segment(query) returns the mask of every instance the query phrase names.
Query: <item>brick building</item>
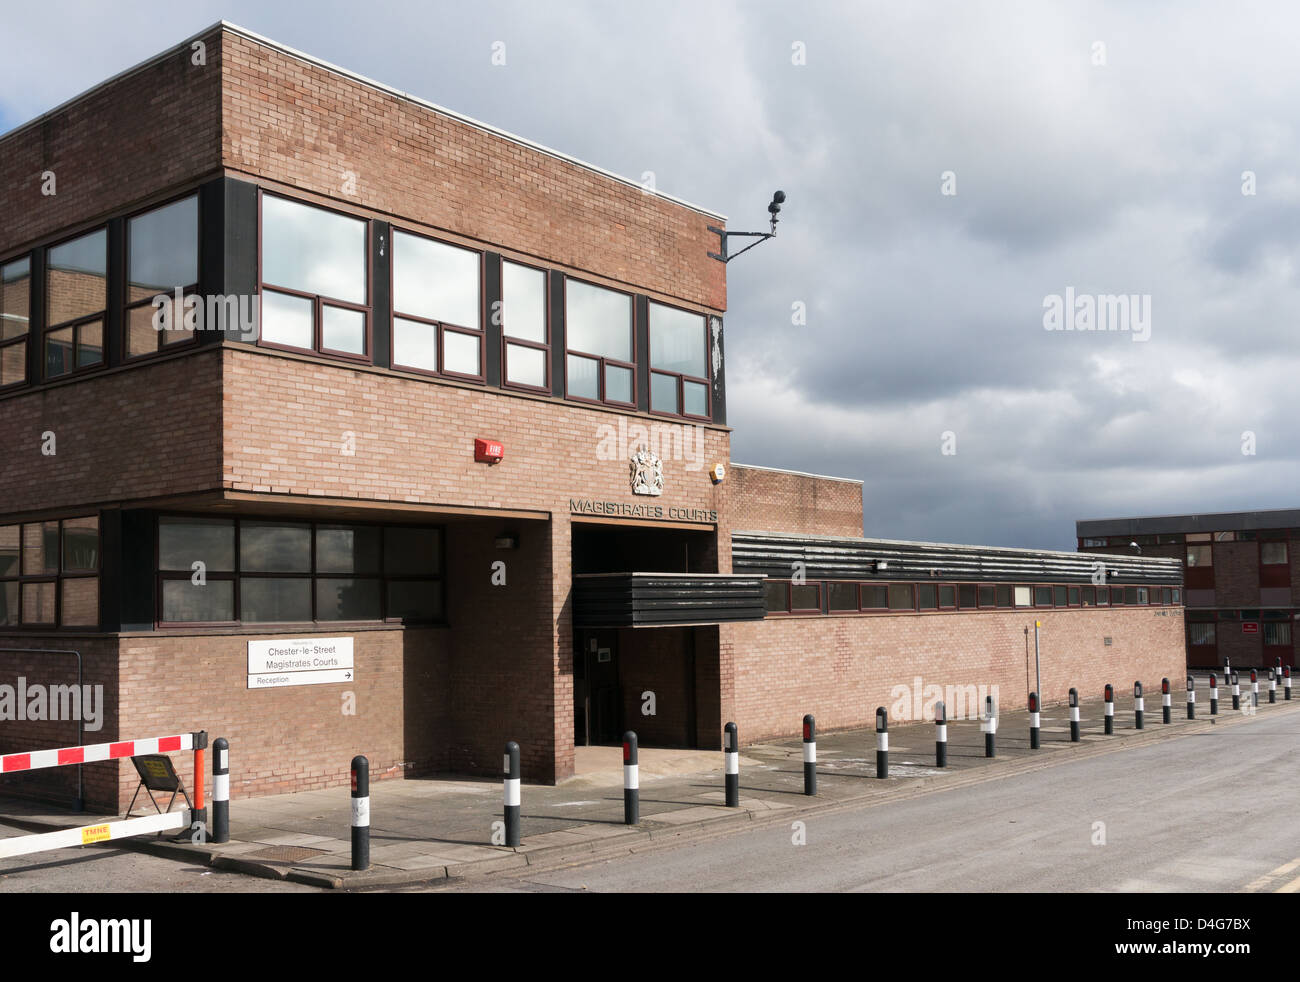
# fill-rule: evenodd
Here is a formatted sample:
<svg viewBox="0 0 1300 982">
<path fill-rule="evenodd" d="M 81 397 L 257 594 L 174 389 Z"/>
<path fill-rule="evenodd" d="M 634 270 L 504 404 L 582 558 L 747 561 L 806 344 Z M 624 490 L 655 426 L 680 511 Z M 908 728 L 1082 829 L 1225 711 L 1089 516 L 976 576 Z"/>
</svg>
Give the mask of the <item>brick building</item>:
<svg viewBox="0 0 1300 982">
<path fill-rule="evenodd" d="M 828 728 L 866 724 L 900 683 L 993 684 L 1021 704 L 1032 621 L 1045 625 L 1044 695 L 1171 674 L 1182 662 L 1181 570 L 1173 560 L 1125 559 L 1100 588 L 1077 554 L 863 540 L 861 483 L 731 464 L 724 368 L 725 264 L 715 259 L 723 217 L 222 23 L 0 137 L 0 456 L 0 678 L 103 686 L 103 717 L 87 742 L 203 729 L 231 740 L 234 796 L 343 784 L 352 755 L 366 753 L 377 778 L 440 772 L 496 774 L 505 739 L 521 743 L 526 779 L 553 782 L 574 773 L 575 745 L 613 741 L 629 726 L 648 744 L 718 748 L 722 723 L 734 718 L 746 740 L 794 732 L 809 710 Z M 3 717 L 0 697 L 0 753 L 78 742 L 75 726 Z M 97 763 L 84 768 L 90 802 L 123 802 L 135 782 L 129 767 Z M 64 774 L 0 777 L 0 791 L 55 794 Z"/>
<path fill-rule="evenodd" d="M 1076 527 L 1080 552 L 1171 557 L 1184 564 L 1187 663 L 1189 667 L 1271 668 L 1278 664 L 1294 665 L 1294 620 L 1300 616 L 1300 567 L 1289 543 L 1300 538 L 1300 509 L 1078 521 Z"/>
</svg>

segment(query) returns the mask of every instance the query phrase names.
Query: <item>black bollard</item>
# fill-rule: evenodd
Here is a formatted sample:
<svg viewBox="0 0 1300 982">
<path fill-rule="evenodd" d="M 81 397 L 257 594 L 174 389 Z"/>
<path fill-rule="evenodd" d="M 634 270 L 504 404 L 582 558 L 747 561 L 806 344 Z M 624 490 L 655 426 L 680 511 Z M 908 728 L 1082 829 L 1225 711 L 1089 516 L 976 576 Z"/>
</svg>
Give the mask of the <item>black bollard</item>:
<svg viewBox="0 0 1300 982">
<path fill-rule="evenodd" d="M 1186 678 L 1187 708 L 1187 720 L 1195 720 L 1195 678 L 1189 675 Z"/>
<path fill-rule="evenodd" d="M 1104 691 L 1105 706 L 1104 729 L 1105 735 L 1113 735 L 1114 729 L 1114 690 L 1112 684 L 1106 684 Z"/>
<path fill-rule="evenodd" d="M 1030 732 L 1030 749 L 1040 749 L 1040 715 L 1037 692 L 1030 692 L 1028 699 L 1029 720 Z"/>
<path fill-rule="evenodd" d="M 368 759 L 364 756 L 358 755 L 351 761 L 351 843 L 352 847 L 351 870 L 360 871 L 368 869 L 370 864 L 369 851 L 369 834 L 370 826 L 368 776 Z"/>
<path fill-rule="evenodd" d="M 1215 717 L 1218 713 L 1218 684 L 1217 675 L 1211 671 L 1209 679 L 1210 695 L 1210 715 Z"/>
<path fill-rule="evenodd" d="M 1139 681 L 1134 683 L 1135 717 L 1135 727 L 1138 731 L 1144 729 L 1144 709 L 1143 688 L 1141 682 Z"/>
<path fill-rule="evenodd" d="M 1069 693 L 1070 723 L 1070 738 L 1071 742 L 1079 742 L 1081 738 L 1080 733 L 1080 713 L 1078 693 L 1076 688 L 1070 688 Z"/>
<path fill-rule="evenodd" d="M 1284 700 L 1288 702 L 1291 698 L 1291 666 L 1288 665 L 1283 667 L 1284 693 Z"/>
<path fill-rule="evenodd" d="M 1172 721 L 1172 709 L 1170 683 L 1168 677 L 1162 678 L 1162 724 L 1169 725 Z"/>
<path fill-rule="evenodd" d="M 520 747 L 514 740 L 506 743 L 503 765 L 504 773 L 504 819 L 507 847 L 516 848 L 520 846 L 520 810 L 521 804 L 520 781 Z"/>
<path fill-rule="evenodd" d="M 623 738 L 624 801 L 625 825 L 636 825 L 639 820 L 639 775 L 636 732 L 626 731 Z"/>
<path fill-rule="evenodd" d="M 985 735 L 985 758 L 995 758 L 995 738 L 997 723 L 996 711 L 992 696 L 986 696 L 984 715 L 981 727 Z"/>
<path fill-rule="evenodd" d="M 888 716 L 885 708 L 881 707 L 876 710 L 876 726 L 877 740 L 876 763 L 877 779 L 884 779 L 888 777 Z"/>
<path fill-rule="evenodd" d="M 940 701 L 935 705 L 936 739 L 936 767 L 945 768 L 947 764 L 947 726 L 946 707 L 944 702 Z"/>
<path fill-rule="evenodd" d="M 811 714 L 806 714 L 803 719 L 803 751 L 804 773 L 804 794 L 809 796 L 817 794 L 815 717 Z"/>
<path fill-rule="evenodd" d="M 1277 674 L 1275 669 L 1269 669 L 1269 679 L 1268 702 L 1272 704 L 1276 703 Z"/>
<path fill-rule="evenodd" d="M 212 799 L 213 804 L 212 835 L 211 842 L 220 844 L 229 842 L 229 744 L 225 738 L 218 738 L 212 743 L 213 755 L 213 776 Z"/>
<path fill-rule="evenodd" d="M 730 807 L 739 807 L 738 729 L 734 722 L 728 722 L 724 728 L 724 770 L 725 806 Z"/>
<path fill-rule="evenodd" d="M 1240 690 L 1239 679 L 1236 673 L 1231 674 L 1232 692 L 1232 709 L 1235 711 L 1240 709 Z"/>
</svg>

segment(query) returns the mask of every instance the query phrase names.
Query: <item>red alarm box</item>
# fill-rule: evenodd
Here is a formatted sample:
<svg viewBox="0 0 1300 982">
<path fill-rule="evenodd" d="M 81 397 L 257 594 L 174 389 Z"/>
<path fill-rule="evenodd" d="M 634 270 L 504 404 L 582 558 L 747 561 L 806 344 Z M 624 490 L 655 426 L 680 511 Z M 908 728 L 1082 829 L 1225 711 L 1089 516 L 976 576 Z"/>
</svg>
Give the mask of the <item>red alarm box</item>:
<svg viewBox="0 0 1300 982">
<path fill-rule="evenodd" d="M 504 445 L 499 441 L 488 439 L 476 438 L 474 447 L 475 453 L 475 460 L 479 462 L 496 463 L 502 461 L 504 454 Z"/>
</svg>

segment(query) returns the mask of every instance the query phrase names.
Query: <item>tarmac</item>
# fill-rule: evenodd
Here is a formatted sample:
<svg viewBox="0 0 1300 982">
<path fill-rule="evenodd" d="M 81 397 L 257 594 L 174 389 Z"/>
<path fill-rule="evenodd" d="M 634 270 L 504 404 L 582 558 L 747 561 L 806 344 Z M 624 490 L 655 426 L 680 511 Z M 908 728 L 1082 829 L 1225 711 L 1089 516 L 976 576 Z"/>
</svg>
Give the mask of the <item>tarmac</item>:
<svg viewBox="0 0 1300 982">
<path fill-rule="evenodd" d="M 1131 690 L 1116 693 L 1114 735 L 1104 735 L 1102 700 L 1081 703 L 1080 741 L 1071 743 L 1068 706 L 1054 704 L 1041 711 L 1041 748 L 1031 750 L 1028 712 L 1002 710 L 994 739 L 996 756 L 988 759 L 980 720 L 949 720 L 947 767 L 937 768 L 934 723 L 899 724 L 889 731 L 888 777 L 877 777 L 875 730 L 817 733 L 817 790 L 806 796 L 800 738 L 743 746 L 740 754 L 739 807 L 724 806 L 723 752 L 640 748 L 640 822 L 624 825 L 621 748 L 577 747 L 576 775 L 554 786 L 523 785 L 520 847 L 502 846 L 503 788 L 500 779 L 416 778 L 371 782 L 370 868 L 351 870 L 350 791 L 343 787 L 231 801 L 229 843 L 175 843 L 161 836 L 142 836 L 88 847 L 118 846 L 144 850 L 200 865 L 328 888 L 358 890 L 418 884 L 533 866 L 544 868 L 669 846 L 686 838 L 720 834 L 761 823 L 792 823 L 812 814 L 874 804 L 1018 774 L 1068 761 L 1250 722 L 1250 685 L 1242 683 L 1242 711 L 1231 710 L 1231 688 L 1220 687 L 1219 715 L 1211 717 L 1205 678 L 1197 681 L 1196 720 L 1188 720 L 1181 678 L 1172 687 L 1171 723 L 1163 724 L 1160 691 L 1146 693 L 1145 729 L 1135 729 Z M 7 798 L 0 805 L 6 824 L 39 832 L 118 819 L 72 812 Z M 1260 682 L 1259 716 L 1300 709 L 1300 696 L 1286 702 L 1280 683 L 1275 704 L 1267 704 L 1267 679 Z M 231 768 L 238 767 L 238 747 L 231 747 Z"/>
</svg>

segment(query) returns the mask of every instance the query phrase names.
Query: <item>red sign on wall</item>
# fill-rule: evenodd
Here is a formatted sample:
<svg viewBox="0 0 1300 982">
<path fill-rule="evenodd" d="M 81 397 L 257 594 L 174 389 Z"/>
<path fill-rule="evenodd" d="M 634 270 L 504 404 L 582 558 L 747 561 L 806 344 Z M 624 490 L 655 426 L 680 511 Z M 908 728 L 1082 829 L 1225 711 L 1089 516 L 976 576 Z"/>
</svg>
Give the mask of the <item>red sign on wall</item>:
<svg viewBox="0 0 1300 982">
<path fill-rule="evenodd" d="M 478 438 L 475 441 L 475 460 L 480 462 L 497 463 L 504 457 L 504 446 L 500 441 Z"/>
<path fill-rule="evenodd" d="M 1244 634 L 1253 635 L 1258 634 L 1259 628 L 1258 622 L 1243 621 L 1242 624 L 1242 633 Z"/>
</svg>

